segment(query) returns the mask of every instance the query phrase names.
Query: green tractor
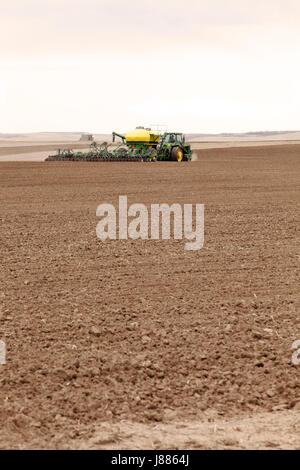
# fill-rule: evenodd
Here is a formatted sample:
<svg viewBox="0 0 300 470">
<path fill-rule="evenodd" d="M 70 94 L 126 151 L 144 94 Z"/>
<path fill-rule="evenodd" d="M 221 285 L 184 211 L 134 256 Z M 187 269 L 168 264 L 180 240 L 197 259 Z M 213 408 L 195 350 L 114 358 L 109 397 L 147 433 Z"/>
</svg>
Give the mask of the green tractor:
<svg viewBox="0 0 300 470">
<path fill-rule="evenodd" d="M 167 160 L 176 161 L 180 162 L 185 160 L 190 162 L 192 155 L 192 153 L 190 145 L 185 143 L 185 137 L 182 133 L 178 133 L 164 133 L 158 146 L 158 151 L 161 160 Z"/>
<path fill-rule="evenodd" d="M 58 151 L 58 154 L 50 156 L 45 160 L 50 161 L 65 160 L 80 161 L 138 161 L 147 162 L 156 161 L 175 161 L 179 162 L 186 161 L 190 161 L 192 157 L 192 151 L 190 145 L 185 143 L 185 138 L 182 133 L 174 132 L 167 132 L 160 134 L 148 128 L 138 127 L 125 135 L 114 132 L 112 134 L 112 141 L 115 142 L 116 137 L 121 138 L 121 143 L 112 149 L 109 149 L 107 142 L 99 145 L 94 142 L 91 144 L 89 152 L 83 153 L 79 152 L 75 154 L 71 151 Z"/>
</svg>

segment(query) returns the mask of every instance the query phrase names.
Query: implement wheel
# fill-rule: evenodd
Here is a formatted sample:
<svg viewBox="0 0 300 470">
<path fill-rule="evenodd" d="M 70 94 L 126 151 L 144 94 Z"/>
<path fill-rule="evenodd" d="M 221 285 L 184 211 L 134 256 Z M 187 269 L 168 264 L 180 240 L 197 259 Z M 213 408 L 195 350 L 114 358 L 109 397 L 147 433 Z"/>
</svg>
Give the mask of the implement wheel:
<svg viewBox="0 0 300 470">
<path fill-rule="evenodd" d="M 180 162 L 183 161 L 183 157 L 184 155 L 183 150 L 179 147 L 173 147 L 172 151 L 171 152 L 171 159 L 172 161 L 176 161 Z"/>
<path fill-rule="evenodd" d="M 154 148 L 149 148 L 147 151 L 147 155 L 148 161 L 157 161 L 157 150 Z"/>
</svg>

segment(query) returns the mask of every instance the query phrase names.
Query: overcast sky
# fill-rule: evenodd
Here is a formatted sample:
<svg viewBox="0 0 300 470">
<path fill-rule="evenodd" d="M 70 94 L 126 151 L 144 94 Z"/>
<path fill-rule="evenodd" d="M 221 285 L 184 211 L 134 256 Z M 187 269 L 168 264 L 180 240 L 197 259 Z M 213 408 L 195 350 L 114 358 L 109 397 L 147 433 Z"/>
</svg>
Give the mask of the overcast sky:
<svg viewBox="0 0 300 470">
<path fill-rule="evenodd" d="M 170 129 L 192 132 L 238 132 L 258 130 L 300 130 L 300 0 L 63 0 L 0 0 L 0 132 L 73 131 L 110 132 L 114 130 L 125 131 L 138 125 L 165 124 Z"/>
</svg>

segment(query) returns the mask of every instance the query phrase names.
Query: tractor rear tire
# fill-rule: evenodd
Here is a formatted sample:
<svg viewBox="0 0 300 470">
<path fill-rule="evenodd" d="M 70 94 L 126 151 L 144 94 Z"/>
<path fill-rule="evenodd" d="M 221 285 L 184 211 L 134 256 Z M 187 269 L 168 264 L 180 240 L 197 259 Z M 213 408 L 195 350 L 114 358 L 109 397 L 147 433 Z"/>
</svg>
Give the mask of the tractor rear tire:
<svg viewBox="0 0 300 470">
<path fill-rule="evenodd" d="M 183 157 L 184 155 L 183 150 L 179 147 L 173 147 L 171 153 L 171 159 L 172 161 L 176 161 L 180 162 L 183 161 Z"/>
</svg>

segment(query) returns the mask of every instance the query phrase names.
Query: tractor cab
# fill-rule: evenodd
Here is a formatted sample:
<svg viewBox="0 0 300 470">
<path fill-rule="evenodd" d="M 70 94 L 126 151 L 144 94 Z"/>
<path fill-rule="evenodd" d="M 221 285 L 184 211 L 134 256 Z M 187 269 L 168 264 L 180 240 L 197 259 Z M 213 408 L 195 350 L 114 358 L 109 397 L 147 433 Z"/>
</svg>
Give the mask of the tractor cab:
<svg viewBox="0 0 300 470">
<path fill-rule="evenodd" d="M 170 143 L 174 144 L 179 143 L 183 144 L 185 141 L 184 137 L 182 133 L 165 133 L 163 137 L 164 143 Z"/>
</svg>

